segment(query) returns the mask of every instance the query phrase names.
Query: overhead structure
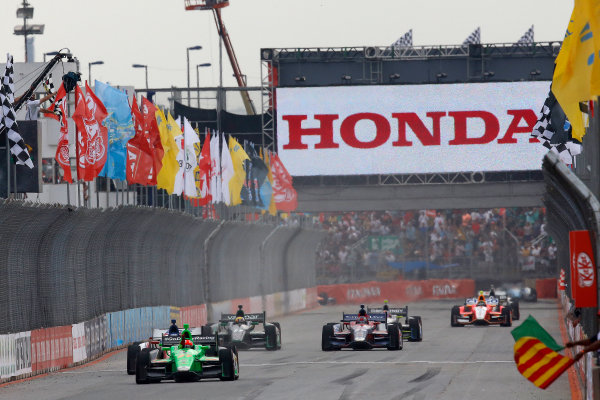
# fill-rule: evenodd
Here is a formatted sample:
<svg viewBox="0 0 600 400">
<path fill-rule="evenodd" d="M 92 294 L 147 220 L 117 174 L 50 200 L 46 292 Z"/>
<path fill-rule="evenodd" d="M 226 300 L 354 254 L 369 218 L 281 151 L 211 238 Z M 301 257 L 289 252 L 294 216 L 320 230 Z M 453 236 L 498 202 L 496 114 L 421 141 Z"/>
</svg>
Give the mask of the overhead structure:
<svg viewBox="0 0 600 400">
<path fill-rule="evenodd" d="M 185 10 L 212 10 L 219 35 L 223 41 L 237 82 L 239 87 L 243 88 L 247 87 L 246 76 L 242 73 L 229 36 L 222 19 L 221 13 L 221 9 L 229 5 L 229 0 L 185 0 Z M 256 111 L 248 92 L 243 90 L 240 92 L 244 106 L 248 115 L 255 115 Z"/>
</svg>

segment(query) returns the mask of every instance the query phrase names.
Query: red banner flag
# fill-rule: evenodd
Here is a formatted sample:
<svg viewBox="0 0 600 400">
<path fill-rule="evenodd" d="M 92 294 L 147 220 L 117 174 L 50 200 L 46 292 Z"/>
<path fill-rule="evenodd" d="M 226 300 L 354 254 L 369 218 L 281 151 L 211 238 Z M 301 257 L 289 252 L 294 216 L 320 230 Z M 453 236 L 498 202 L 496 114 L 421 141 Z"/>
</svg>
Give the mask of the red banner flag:
<svg viewBox="0 0 600 400">
<path fill-rule="evenodd" d="M 195 183 L 198 185 L 198 192 L 201 197 L 194 202 L 199 206 L 203 206 L 211 202 L 212 198 L 210 187 L 211 175 L 211 165 L 210 142 L 210 135 L 206 133 L 202 150 L 199 156 L 198 165 L 198 176 Z"/>
<path fill-rule="evenodd" d="M 273 196 L 277 210 L 287 212 L 294 211 L 297 207 L 297 193 L 292 184 L 292 178 L 291 176 L 281 161 L 276 153 L 272 153 L 270 157 L 270 164 L 273 177 L 273 186 L 272 184 Z"/>
<path fill-rule="evenodd" d="M 77 144 L 78 148 L 77 165 L 77 169 L 78 177 L 86 181 L 91 181 L 96 178 L 104 166 L 107 158 L 108 138 L 107 128 L 101 125 L 108 114 L 106 109 L 102 102 L 98 99 L 86 82 L 86 94 L 80 88 L 76 86 L 76 106 L 73 118 L 77 127 Z"/>
<path fill-rule="evenodd" d="M 572 296 L 575 301 L 575 307 L 597 307 L 597 286 L 595 274 L 595 267 L 594 256 L 589 233 L 586 229 L 581 231 L 569 231 L 569 241 L 571 265 L 571 286 Z"/>
<path fill-rule="evenodd" d="M 156 108 L 153 103 L 144 97 L 142 97 L 142 110 L 144 122 L 144 128 L 145 134 L 149 141 L 153 152 L 153 171 L 152 175 L 148 180 L 148 185 L 157 185 L 157 177 L 162 167 L 162 159 L 164 154 L 164 150 L 160 138 L 160 134 L 156 120 L 155 114 L 156 112 Z"/>
<path fill-rule="evenodd" d="M 71 183 L 73 182 L 71 172 L 69 150 L 68 125 L 66 110 L 65 106 L 66 100 L 66 91 L 62 83 L 56 95 L 54 103 L 48 109 L 54 113 L 47 115 L 56 120 L 60 123 L 60 135 L 57 146 L 55 158 L 56 160 L 62 168 L 65 181 Z"/>
<path fill-rule="evenodd" d="M 127 142 L 127 165 L 126 169 L 128 183 L 136 183 L 146 185 L 152 180 L 154 163 L 153 157 L 154 153 L 150 143 L 145 133 L 145 123 L 142 114 L 139 109 L 136 98 L 134 96 L 131 108 L 135 132 L 135 136 Z"/>
</svg>

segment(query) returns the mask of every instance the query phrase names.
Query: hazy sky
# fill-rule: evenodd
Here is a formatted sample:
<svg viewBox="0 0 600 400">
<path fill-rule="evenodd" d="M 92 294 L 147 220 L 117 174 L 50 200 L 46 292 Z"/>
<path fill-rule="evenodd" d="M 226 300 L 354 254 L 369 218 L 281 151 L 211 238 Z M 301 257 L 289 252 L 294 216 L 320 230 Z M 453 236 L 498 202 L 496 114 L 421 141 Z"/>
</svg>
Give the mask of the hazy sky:
<svg viewBox="0 0 600 400">
<path fill-rule="evenodd" d="M 260 48 L 374 46 L 388 46 L 408 30 L 413 29 L 413 45 L 460 44 L 476 27 L 481 26 L 482 43 L 498 43 L 515 42 L 533 23 L 536 41 L 556 41 L 562 39 L 573 7 L 573 0 L 411 0 L 306 0 L 302 1 L 280 0 L 230 0 L 230 6 L 223 9 L 223 17 L 243 72 L 247 75 L 249 86 L 260 86 Z M 200 69 L 201 86 L 216 86 L 218 82 L 218 36 L 211 11 L 186 11 L 182 0 L 29 0 L 35 11 L 32 23 L 45 24 L 45 34 L 35 38 L 35 61 L 42 61 L 43 53 L 67 47 L 81 62 L 82 78 L 87 79 L 89 61 L 103 60 L 105 64 L 92 67 L 93 78 L 119 85 L 145 86 L 143 69 L 132 69 L 132 63 L 148 64 L 149 87 L 187 86 L 186 48 L 202 44 L 203 50 L 190 52 L 191 78 L 192 86 L 196 83 L 195 65 L 209 61 L 213 67 Z M 21 0 L 0 0 L 3 22 L 0 26 L 0 51 L 14 54 L 16 62 L 24 61 L 23 38 L 13 35 L 13 27 L 23 22 L 15 17 Z M 229 61 L 224 51 L 224 86 L 235 86 Z"/>
</svg>

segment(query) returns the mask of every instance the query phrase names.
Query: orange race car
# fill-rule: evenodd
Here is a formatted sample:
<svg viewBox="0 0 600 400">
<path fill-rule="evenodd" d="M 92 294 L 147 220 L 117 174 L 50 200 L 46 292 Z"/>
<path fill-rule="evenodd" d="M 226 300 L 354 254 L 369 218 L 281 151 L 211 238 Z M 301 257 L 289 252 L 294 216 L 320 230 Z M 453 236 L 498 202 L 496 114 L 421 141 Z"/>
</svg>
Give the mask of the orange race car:
<svg viewBox="0 0 600 400">
<path fill-rule="evenodd" d="M 451 313 L 451 326 L 455 327 L 467 325 L 497 325 L 510 327 L 512 324 L 512 311 L 510 306 L 501 305 L 498 298 L 491 296 L 485 297 L 484 292 L 480 290 L 478 298 L 468 298 L 463 306 L 453 306 Z"/>
</svg>

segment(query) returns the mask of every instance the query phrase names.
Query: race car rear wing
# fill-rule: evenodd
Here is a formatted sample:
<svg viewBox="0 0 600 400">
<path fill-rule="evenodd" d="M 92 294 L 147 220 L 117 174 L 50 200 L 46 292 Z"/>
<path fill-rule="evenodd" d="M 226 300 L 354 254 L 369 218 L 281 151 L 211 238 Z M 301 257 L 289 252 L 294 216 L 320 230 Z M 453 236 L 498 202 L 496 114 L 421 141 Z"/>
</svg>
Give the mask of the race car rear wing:
<svg viewBox="0 0 600 400">
<path fill-rule="evenodd" d="M 408 306 L 406 306 L 402 308 L 389 308 L 387 311 L 388 314 L 390 315 L 406 317 L 408 316 Z M 387 312 L 382 308 L 372 308 L 368 307 L 366 312 L 370 315 L 372 313 L 383 313 Z"/>
<path fill-rule="evenodd" d="M 192 342 L 196 345 L 210 345 L 217 344 L 217 335 L 204 336 L 198 335 L 192 335 Z M 181 344 L 181 337 L 173 336 L 163 336 L 161 339 L 161 346 L 165 347 L 169 347 Z"/>
<path fill-rule="evenodd" d="M 386 322 L 387 320 L 387 313 L 383 312 L 385 313 L 372 313 L 367 315 L 367 316 L 370 321 L 379 322 Z M 359 314 L 347 314 L 343 313 L 343 317 L 341 321 L 342 322 L 350 322 L 357 321 L 359 316 L 357 315 Z"/>
<path fill-rule="evenodd" d="M 152 337 L 153 339 L 160 340 L 162 337 L 168 333 L 169 328 L 162 329 L 158 329 L 154 328 L 152 333 Z M 199 327 L 194 327 L 189 329 L 192 335 L 200 335 L 201 333 L 201 328 Z M 184 329 L 183 328 L 179 328 L 179 336 L 181 335 Z"/>
<path fill-rule="evenodd" d="M 244 316 L 245 321 L 249 322 L 258 323 L 264 323 L 266 320 L 266 312 L 262 312 L 264 313 L 246 313 Z M 220 318 L 219 322 L 223 323 L 230 322 L 234 322 L 237 315 L 233 314 L 221 314 L 221 318 Z"/>
</svg>

